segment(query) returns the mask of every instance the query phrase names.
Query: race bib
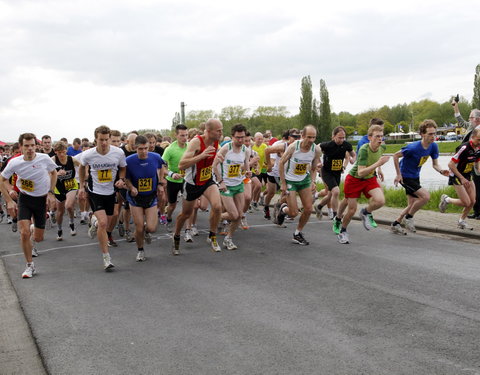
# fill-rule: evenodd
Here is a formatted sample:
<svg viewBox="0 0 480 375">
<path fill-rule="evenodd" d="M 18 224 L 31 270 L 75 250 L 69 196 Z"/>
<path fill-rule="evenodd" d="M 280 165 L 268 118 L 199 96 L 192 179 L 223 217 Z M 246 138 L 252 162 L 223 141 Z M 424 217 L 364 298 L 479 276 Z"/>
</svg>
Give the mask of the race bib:
<svg viewBox="0 0 480 375">
<path fill-rule="evenodd" d="M 233 164 L 229 166 L 228 173 L 228 178 L 232 178 L 239 177 L 240 175 L 240 171 L 241 165 L 239 164 Z"/>
<path fill-rule="evenodd" d="M 99 170 L 97 171 L 98 181 L 101 183 L 111 182 L 112 180 L 112 170 L 110 169 L 106 169 L 108 170 Z"/>
<path fill-rule="evenodd" d="M 138 191 L 141 192 L 147 192 L 152 191 L 152 178 L 140 178 L 138 181 Z"/>
<path fill-rule="evenodd" d="M 21 187 L 21 189 L 25 191 L 32 192 L 34 191 L 34 182 L 30 180 L 24 179 L 20 179 Z"/>
<path fill-rule="evenodd" d="M 185 177 L 185 173 L 186 173 L 184 169 L 180 169 L 178 173 L 182 178 Z"/>
<path fill-rule="evenodd" d="M 343 167 L 343 160 L 341 159 L 333 159 L 331 165 L 331 170 L 334 171 L 341 171 Z"/>
<path fill-rule="evenodd" d="M 203 168 L 202 168 L 200 172 L 200 180 L 201 182 L 209 180 L 212 176 L 212 166 L 207 167 Z"/>
<path fill-rule="evenodd" d="M 64 185 L 66 190 L 70 190 L 75 189 L 77 188 L 77 184 L 75 179 L 69 179 L 64 181 Z"/>
<path fill-rule="evenodd" d="M 470 173 L 472 171 L 474 163 L 472 162 L 468 163 L 467 163 L 463 172 L 464 173 Z"/>
<path fill-rule="evenodd" d="M 429 156 L 427 155 L 428 156 L 424 156 L 420 158 L 418 166 L 419 167 L 423 166 L 424 163 L 428 160 Z"/>
<path fill-rule="evenodd" d="M 302 175 L 306 174 L 308 164 L 304 163 L 300 164 L 296 164 L 296 166 L 294 172 L 295 175 Z"/>
</svg>

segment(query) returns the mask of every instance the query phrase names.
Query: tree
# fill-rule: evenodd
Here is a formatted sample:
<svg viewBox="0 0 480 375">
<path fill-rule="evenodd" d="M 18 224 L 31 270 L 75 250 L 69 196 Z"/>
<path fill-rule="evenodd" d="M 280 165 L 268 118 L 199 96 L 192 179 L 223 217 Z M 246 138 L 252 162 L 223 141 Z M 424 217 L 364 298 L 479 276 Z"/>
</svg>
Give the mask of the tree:
<svg viewBox="0 0 480 375">
<path fill-rule="evenodd" d="M 186 116 L 185 125 L 189 128 L 193 128 L 198 127 L 200 123 L 207 121 L 210 118 L 215 118 L 216 116 L 214 111 L 212 110 L 201 110 L 195 111 L 193 110 L 188 112 Z"/>
<path fill-rule="evenodd" d="M 319 119 L 317 129 L 318 129 L 317 136 L 317 142 L 324 141 L 330 139 L 331 128 L 332 122 L 330 105 L 329 100 L 329 94 L 325 82 L 322 78 L 320 81 L 320 96 L 319 115 Z"/>
<path fill-rule="evenodd" d="M 301 91 L 299 121 L 299 125 L 302 129 L 305 125 L 312 124 L 313 97 L 312 86 L 310 76 L 302 77 L 301 86 Z"/>
<path fill-rule="evenodd" d="M 235 124 L 243 123 L 245 126 L 249 118 L 248 115 L 249 109 L 241 106 L 230 106 L 222 108 L 219 118 L 223 124 L 223 131 L 225 135 L 230 135 L 231 129 Z"/>
<path fill-rule="evenodd" d="M 476 67 L 476 71 L 474 79 L 474 84 L 472 104 L 472 108 L 480 109 L 480 65 L 479 63 Z"/>
</svg>

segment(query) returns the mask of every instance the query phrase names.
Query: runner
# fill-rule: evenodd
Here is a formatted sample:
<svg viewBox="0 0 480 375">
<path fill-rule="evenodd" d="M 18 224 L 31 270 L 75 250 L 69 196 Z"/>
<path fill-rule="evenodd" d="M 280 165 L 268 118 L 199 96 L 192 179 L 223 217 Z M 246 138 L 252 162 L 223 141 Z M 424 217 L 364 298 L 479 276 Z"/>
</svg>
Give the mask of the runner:
<svg viewBox="0 0 480 375">
<path fill-rule="evenodd" d="M 393 155 L 393 160 L 397 174 L 394 181 L 395 187 L 399 183 L 405 188 L 408 204 L 405 208 L 391 225 L 391 229 L 393 233 L 406 234 L 400 224 L 403 220 L 406 229 L 412 232 L 416 232 L 414 220 L 414 214 L 430 200 L 430 195 L 428 191 L 420 185 L 420 171 L 425 162 L 431 157 L 433 168 L 444 176 L 448 176 L 449 171 L 442 169 L 438 163 L 438 155 L 439 157 L 438 145 L 434 142 L 436 135 L 437 124 L 432 120 L 427 119 L 422 122 L 419 127 L 419 132 L 422 138 L 420 141 L 413 142 L 404 147 Z"/>
<path fill-rule="evenodd" d="M 57 228 L 57 240 L 59 241 L 63 240 L 63 231 L 62 227 L 64 214 L 66 209 L 69 217 L 70 235 L 75 237 L 76 233 L 74 222 L 74 213 L 75 201 L 79 186 L 76 179 L 75 180 L 76 174 L 75 167 L 80 165 L 79 162 L 66 154 L 67 148 L 63 142 L 56 142 L 54 147 L 55 155 L 51 159 L 57 166 L 57 183 L 54 191 L 55 193 L 57 213 L 56 218 Z"/>
<path fill-rule="evenodd" d="M 320 221 L 323 215 L 322 208 L 331 203 L 333 218 L 336 214 L 338 209 L 338 200 L 340 191 L 339 187 L 340 185 L 341 175 L 349 161 L 353 164 L 356 156 L 351 144 L 345 141 L 346 137 L 346 129 L 340 126 L 334 129 L 332 133 L 332 141 L 319 144 L 323 153 L 323 164 L 321 168 L 321 177 L 325 185 L 327 194 L 315 207 L 316 216 Z"/>
<path fill-rule="evenodd" d="M 464 208 L 458 222 L 459 229 L 468 229 L 473 230 L 473 228 L 466 223 L 465 219 L 475 203 L 475 198 L 476 194 L 475 185 L 471 179 L 471 172 L 480 173 L 480 154 L 479 150 L 480 142 L 480 127 L 475 127 L 472 132 L 469 141 L 458 146 L 454 155 L 448 165 L 450 170 L 448 185 L 453 185 L 459 199 L 452 198 L 443 193 L 439 206 L 439 211 L 444 213 L 449 203 L 459 206 Z"/>
<path fill-rule="evenodd" d="M 126 242 L 133 242 L 135 241 L 134 237 L 131 233 L 130 226 L 130 217 L 131 219 L 129 203 L 126 199 L 126 189 L 120 188 L 119 190 L 118 201 L 120 205 L 119 219 L 118 222 L 119 233 L 124 231 L 126 238 Z M 136 154 L 135 145 L 135 140 L 138 135 L 137 132 L 131 132 L 127 137 L 127 143 L 122 146 L 121 147 L 126 157 Z"/>
<path fill-rule="evenodd" d="M 44 135 L 41 140 L 42 142 L 42 152 L 46 154 L 50 157 L 51 157 L 55 156 L 55 152 L 52 147 L 52 141 L 50 136 L 48 135 Z"/>
<path fill-rule="evenodd" d="M 178 215 L 175 228 L 172 251 L 173 255 L 179 255 L 180 233 L 187 219 L 192 215 L 197 199 L 202 195 L 206 197 L 210 204 L 210 233 L 207 241 L 210 243 L 213 251 L 218 252 L 222 250 L 217 242 L 216 233 L 221 214 L 221 200 L 217 184 L 213 181 L 212 174 L 212 164 L 214 160 L 218 149 L 219 139 L 221 138 L 223 126 L 220 120 L 216 119 L 209 119 L 205 125 L 205 131 L 203 135 L 197 136 L 190 141 L 178 167 L 186 171 L 185 182 L 186 197 L 182 205 L 182 212 Z"/>
<path fill-rule="evenodd" d="M 166 178 L 167 182 L 167 192 L 168 202 L 166 220 L 167 222 L 166 227 L 169 232 L 172 232 L 173 224 L 172 216 L 177 204 L 179 193 L 183 194 L 185 170 L 179 170 L 178 165 L 184 153 L 187 149 L 187 143 L 188 129 L 184 124 L 180 124 L 175 127 L 176 139 L 170 146 L 166 148 L 163 155 L 163 160 L 167 163 L 168 169 Z"/>
<path fill-rule="evenodd" d="M 26 268 L 21 278 L 31 278 L 36 271 L 32 256 L 39 256 L 34 244 L 43 240 L 45 227 L 47 205 L 52 208 L 55 204 L 54 190 L 57 178 L 56 165 L 47 154 L 36 153 L 36 136 L 31 133 L 20 134 L 19 141 L 24 157 L 13 158 L 8 164 L 0 176 L 0 189 L 7 205 L 7 209 L 13 217 L 17 217 L 18 210 L 18 222 L 20 229 L 20 243 L 27 263 Z M 18 205 L 11 197 L 9 193 L 14 187 L 7 182 L 14 172 L 17 176 L 16 184 L 19 190 Z M 31 223 L 32 216 L 35 221 Z"/>
<path fill-rule="evenodd" d="M 237 124 L 232 127 L 231 133 L 232 135 L 232 141 L 225 144 L 218 153 L 213 164 L 213 168 L 219 188 L 223 205 L 226 212 L 222 213 L 221 219 L 230 221 L 227 234 L 222 244 L 229 250 L 234 250 L 238 248 L 233 242 L 233 234 L 238 227 L 242 217 L 245 204 L 244 189 L 244 177 L 252 177 L 249 168 L 250 150 L 244 146 L 244 140 L 246 132 L 246 128 L 241 124 Z M 219 172 L 218 165 L 221 167 Z"/>
<path fill-rule="evenodd" d="M 303 211 L 299 219 L 299 222 L 293 236 L 293 242 L 302 245 L 309 245 L 309 243 L 304 237 L 302 231 L 309 219 L 312 211 L 312 192 L 316 191 L 316 167 L 320 159 L 321 153 L 320 149 L 314 142 L 316 138 L 316 128 L 312 125 L 306 125 L 301 132 L 302 139 L 294 142 L 290 145 L 280 159 L 279 166 L 280 186 L 282 194 L 286 195 L 287 203 L 283 203 L 280 207 L 276 216 L 278 225 L 282 225 L 287 215 L 294 219 L 299 213 L 295 191 L 299 195 L 303 207 Z"/>
<path fill-rule="evenodd" d="M 262 185 L 267 183 L 268 179 L 267 171 L 267 167 L 265 159 L 265 151 L 268 146 L 264 142 L 264 138 L 262 133 L 256 132 L 254 138 L 254 143 L 251 149 L 258 154 L 259 158 L 259 169 L 253 177 L 257 178 L 261 184 L 254 184 L 253 188 L 252 207 L 256 210 L 258 210 L 258 200 L 264 197 L 261 194 L 261 189 Z M 262 202 L 259 203 L 262 204 Z"/>
<path fill-rule="evenodd" d="M 125 186 L 124 182 L 126 170 L 126 164 L 125 155 L 121 149 L 110 145 L 110 129 L 105 125 L 95 128 L 94 137 L 97 146 L 82 153 L 79 171 L 80 179 L 79 196 L 84 198 L 86 194 L 85 187 L 86 167 L 89 166 L 88 185 L 88 197 L 98 225 L 97 233 L 100 249 L 103 255 L 103 264 L 105 270 L 109 270 L 114 267 L 108 249 L 108 239 L 107 230 L 113 215 L 115 200 L 115 195 L 114 186 L 121 188 Z M 114 182 L 118 172 L 120 179 Z"/>
<path fill-rule="evenodd" d="M 344 208 L 341 206 L 334 220 L 333 230 L 338 236 L 338 241 L 343 244 L 349 244 L 349 237 L 347 232 L 347 228 L 357 208 L 357 200 L 360 196 L 362 192 L 369 201 L 367 207 L 361 210 L 361 216 L 363 224 L 366 230 L 368 230 L 378 227 L 373 218 L 372 212 L 383 206 L 385 202 L 383 191 L 379 184 L 374 172 L 389 160 L 389 156 L 382 156 L 386 146 L 382 146 L 383 132 L 383 127 L 379 125 L 371 125 L 368 131 L 369 143 L 363 145 L 359 151 L 356 162 L 345 179 L 344 188 L 344 192 L 348 210 L 342 220 Z"/>
<path fill-rule="evenodd" d="M 127 199 L 130 204 L 132 214 L 135 226 L 135 239 L 138 249 L 136 259 L 138 263 L 146 260 L 144 249 L 144 239 L 147 244 L 151 243 L 151 233 L 155 232 L 158 224 L 157 205 L 157 187 L 162 187 L 165 183 L 163 176 L 163 167 L 164 162 L 160 156 L 154 152 L 149 152 L 148 139 L 144 136 L 140 135 L 135 138 L 136 153 L 126 158 L 127 165 L 126 178 L 126 183 L 128 190 L 127 195 Z"/>
<path fill-rule="evenodd" d="M 242 229 L 246 230 L 249 229 L 249 226 L 246 215 L 249 210 L 252 199 L 253 183 L 253 179 L 250 177 L 245 177 L 243 182 L 244 184 L 244 197 L 245 203 L 241 220 Z M 249 150 L 250 154 L 249 166 L 251 171 L 258 166 L 259 157 L 258 154 L 251 149 L 251 134 L 247 131 L 245 135 L 244 142 L 245 147 Z M 254 180 L 260 184 L 257 178 Z"/>
</svg>

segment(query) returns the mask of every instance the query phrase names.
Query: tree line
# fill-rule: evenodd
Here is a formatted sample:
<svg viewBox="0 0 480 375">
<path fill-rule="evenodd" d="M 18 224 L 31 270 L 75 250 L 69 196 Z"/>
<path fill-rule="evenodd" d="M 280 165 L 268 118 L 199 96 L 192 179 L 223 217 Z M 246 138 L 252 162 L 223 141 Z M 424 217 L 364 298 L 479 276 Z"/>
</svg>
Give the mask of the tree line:
<svg viewBox="0 0 480 375">
<path fill-rule="evenodd" d="M 433 119 L 440 126 L 447 125 L 455 121 L 451 104 L 452 97 L 441 103 L 427 99 L 395 105 L 391 107 L 386 105 L 378 108 L 374 108 L 355 114 L 344 111 L 336 113 L 330 111 L 330 100 L 328 90 L 324 80 L 320 78 L 319 99 L 315 97 L 310 76 L 306 76 L 301 79 L 299 112 L 293 115 L 283 106 L 260 106 L 253 110 L 242 106 L 231 106 L 225 107 L 218 113 L 212 110 L 200 110 L 187 112 L 185 119 L 185 125 L 190 128 L 195 127 L 209 118 L 219 118 L 224 126 L 224 134 L 230 134 L 231 127 L 238 123 L 244 124 L 252 134 L 269 130 L 278 138 L 284 130 L 294 127 L 301 128 L 309 123 L 316 126 L 318 131 L 317 142 L 329 140 L 332 129 L 337 126 L 344 126 L 349 136 L 355 134 L 362 135 L 367 133 L 369 121 L 372 117 L 382 118 L 385 122 L 385 134 L 401 131 L 405 132 L 418 130 L 419 124 L 425 119 Z M 471 103 L 464 97 L 460 97 L 459 108 L 461 113 L 466 117 L 472 108 L 480 108 L 480 64 L 477 64 L 474 78 L 473 98 Z M 173 119 L 171 131 L 181 122 L 178 112 Z"/>
</svg>

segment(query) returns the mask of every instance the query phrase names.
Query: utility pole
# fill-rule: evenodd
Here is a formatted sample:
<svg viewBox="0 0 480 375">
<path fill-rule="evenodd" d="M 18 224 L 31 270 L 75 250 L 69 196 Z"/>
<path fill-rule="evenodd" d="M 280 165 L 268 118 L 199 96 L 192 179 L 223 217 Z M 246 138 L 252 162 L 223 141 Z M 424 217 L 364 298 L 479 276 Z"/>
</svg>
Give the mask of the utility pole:
<svg viewBox="0 0 480 375">
<path fill-rule="evenodd" d="M 183 102 L 180 103 L 181 109 L 180 116 L 180 120 L 182 124 L 185 124 L 185 103 Z"/>
</svg>

